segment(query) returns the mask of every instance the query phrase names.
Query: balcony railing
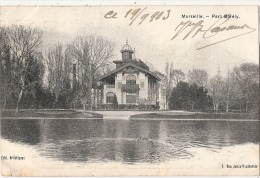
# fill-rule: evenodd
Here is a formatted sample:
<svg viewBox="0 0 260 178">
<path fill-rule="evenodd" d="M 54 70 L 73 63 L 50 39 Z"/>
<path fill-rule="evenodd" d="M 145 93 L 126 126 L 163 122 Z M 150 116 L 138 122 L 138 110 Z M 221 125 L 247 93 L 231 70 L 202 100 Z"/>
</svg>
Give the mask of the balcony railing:
<svg viewBox="0 0 260 178">
<path fill-rule="evenodd" d="M 105 85 L 107 89 L 108 88 L 115 88 L 115 85 Z"/>
</svg>

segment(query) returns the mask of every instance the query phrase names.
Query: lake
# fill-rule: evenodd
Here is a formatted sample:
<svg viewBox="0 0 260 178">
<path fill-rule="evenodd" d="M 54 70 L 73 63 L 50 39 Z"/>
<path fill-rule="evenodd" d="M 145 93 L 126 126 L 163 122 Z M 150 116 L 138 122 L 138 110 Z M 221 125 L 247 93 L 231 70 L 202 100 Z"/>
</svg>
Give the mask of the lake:
<svg viewBox="0 0 260 178">
<path fill-rule="evenodd" d="M 101 120 L 71 119 L 46 119 L 1 119 L 1 132 L 2 138 L 20 145 L 30 146 L 35 150 L 43 157 L 63 162 L 88 163 L 112 162 L 128 164 L 147 163 L 162 163 L 166 161 L 177 160 L 188 160 L 197 155 L 196 152 L 189 150 L 207 150 L 208 152 L 217 153 L 226 147 L 249 144 L 259 144 L 259 122 L 255 121 L 209 121 L 197 120 L 193 121 L 177 120 L 155 120 L 151 121 L 141 120 Z"/>
</svg>

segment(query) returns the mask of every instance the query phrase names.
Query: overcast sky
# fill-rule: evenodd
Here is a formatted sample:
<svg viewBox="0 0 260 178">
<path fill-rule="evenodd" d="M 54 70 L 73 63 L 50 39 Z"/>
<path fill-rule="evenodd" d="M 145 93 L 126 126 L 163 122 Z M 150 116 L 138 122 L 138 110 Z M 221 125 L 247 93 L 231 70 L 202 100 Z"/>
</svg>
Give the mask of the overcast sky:
<svg viewBox="0 0 260 178">
<path fill-rule="evenodd" d="M 120 49 L 125 44 L 127 39 L 132 48 L 135 48 L 136 53 L 136 57 L 153 64 L 157 70 L 164 72 L 165 61 L 172 61 L 175 69 L 181 69 L 185 72 L 194 68 L 198 68 L 205 69 L 212 77 L 216 74 L 219 65 L 222 74 L 226 75 L 228 66 L 230 69 L 243 63 L 250 62 L 259 64 L 258 49 L 258 20 L 257 7 L 243 6 L 179 6 L 148 6 L 144 10 L 145 6 L 107 6 L 105 7 L 2 7 L 0 13 L 1 26 L 7 26 L 13 24 L 18 24 L 29 25 L 40 28 L 44 31 L 44 46 L 56 43 L 65 43 L 69 42 L 78 35 L 98 35 L 114 42 L 116 46 L 115 51 L 115 60 L 121 59 Z M 173 40 L 171 40 L 181 26 L 175 31 L 176 27 L 182 22 L 192 21 L 196 23 L 203 19 L 203 26 L 202 30 L 206 30 L 216 22 L 215 26 L 217 26 L 225 20 L 223 19 L 212 18 L 212 14 L 217 15 L 232 14 L 239 19 L 230 19 L 219 27 L 230 27 L 230 25 L 242 26 L 246 23 L 247 27 L 239 30 L 232 30 L 224 31 L 210 38 L 203 38 L 204 31 L 191 38 L 199 28 L 194 31 L 184 40 L 182 40 L 192 27 L 189 27 Z M 131 25 L 129 25 L 134 18 L 130 20 L 132 16 L 131 12 L 139 8 L 143 10 Z M 116 19 L 104 19 L 105 14 L 112 10 L 117 13 Z M 164 12 L 158 20 L 154 20 L 150 23 L 151 15 L 158 11 Z M 191 15 L 203 15 L 204 19 L 192 18 L 182 18 L 182 14 Z M 149 14 L 140 26 L 139 24 L 145 14 Z M 215 43 L 217 44 L 198 50 L 196 49 Z M 131 8 L 132 10 L 125 19 L 125 15 Z M 208 32 L 205 37 L 215 34 Z M 221 44 L 217 42 L 224 40 Z M 240 37 L 231 38 L 238 35 Z M 165 20 L 161 20 L 164 16 Z"/>
</svg>

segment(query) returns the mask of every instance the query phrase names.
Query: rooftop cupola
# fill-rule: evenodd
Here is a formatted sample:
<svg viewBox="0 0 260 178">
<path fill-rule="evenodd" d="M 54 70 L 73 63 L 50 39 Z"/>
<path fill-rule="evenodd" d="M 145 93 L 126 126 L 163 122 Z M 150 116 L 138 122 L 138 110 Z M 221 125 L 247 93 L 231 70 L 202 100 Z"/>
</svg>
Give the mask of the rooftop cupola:
<svg viewBox="0 0 260 178">
<path fill-rule="evenodd" d="M 132 59 L 132 55 L 134 51 L 133 51 L 131 47 L 128 43 L 128 41 L 126 41 L 126 44 L 122 47 L 121 51 L 122 55 L 122 59 L 123 61 L 130 60 Z"/>
</svg>

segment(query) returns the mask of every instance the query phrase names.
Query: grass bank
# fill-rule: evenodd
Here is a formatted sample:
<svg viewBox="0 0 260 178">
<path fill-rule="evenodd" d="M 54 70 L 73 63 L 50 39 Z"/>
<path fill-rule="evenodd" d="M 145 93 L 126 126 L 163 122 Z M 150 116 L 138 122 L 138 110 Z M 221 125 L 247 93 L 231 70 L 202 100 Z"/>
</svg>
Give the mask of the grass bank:
<svg viewBox="0 0 260 178">
<path fill-rule="evenodd" d="M 102 114 L 86 112 L 79 112 L 74 110 L 68 109 L 31 109 L 21 110 L 18 112 L 17 112 L 13 109 L 8 109 L 4 110 L 1 110 L 1 118 L 10 117 L 15 117 L 19 118 L 24 117 L 49 118 L 103 118 L 103 116 Z"/>
<path fill-rule="evenodd" d="M 259 120 L 259 113 L 190 113 L 192 112 L 182 113 L 166 112 L 161 112 L 163 113 L 158 112 L 156 113 L 145 113 L 133 115 L 129 118 L 133 120 L 138 119 L 152 120 L 153 119 L 213 119 L 211 120 L 218 119 L 231 119 L 250 120 Z"/>
</svg>

